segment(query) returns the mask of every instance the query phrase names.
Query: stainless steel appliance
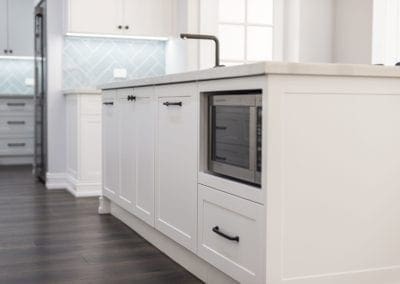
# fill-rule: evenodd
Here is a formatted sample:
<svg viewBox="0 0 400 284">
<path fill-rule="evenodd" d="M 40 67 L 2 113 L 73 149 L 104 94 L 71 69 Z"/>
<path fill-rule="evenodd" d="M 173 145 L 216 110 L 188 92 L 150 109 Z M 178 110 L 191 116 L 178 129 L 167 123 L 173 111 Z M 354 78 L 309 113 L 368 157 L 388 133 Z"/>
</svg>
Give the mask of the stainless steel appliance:
<svg viewBox="0 0 400 284">
<path fill-rule="evenodd" d="M 46 57 L 47 53 L 46 28 L 46 0 L 41 0 L 35 8 L 35 123 L 34 168 L 34 173 L 37 178 L 43 182 L 45 182 L 45 178 L 47 169 L 47 118 L 46 114 L 47 110 L 47 63 Z"/>
<path fill-rule="evenodd" d="M 209 120 L 208 170 L 213 173 L 259 186 L 261 185 L 261 169 L 262 165 L 261 161 L 262 147 L 262 90 L 247 90 L 245 91 L 234 91 L 214 92 L 208 94 L 209 114 L 208 116 Z"/>
</svg>

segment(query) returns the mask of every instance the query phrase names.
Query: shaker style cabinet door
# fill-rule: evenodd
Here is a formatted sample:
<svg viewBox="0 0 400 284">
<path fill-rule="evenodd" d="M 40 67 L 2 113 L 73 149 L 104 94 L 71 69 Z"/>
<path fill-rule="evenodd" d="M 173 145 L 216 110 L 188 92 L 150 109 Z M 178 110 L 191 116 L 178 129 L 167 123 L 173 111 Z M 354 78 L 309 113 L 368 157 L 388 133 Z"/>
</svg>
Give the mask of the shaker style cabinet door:
<svg viewBox="0 0 400 284">
<path fill-rule="evenodd" d="M 133 213 L 135 201 L 136 183 L 136 120 L 135 107 L 136 109 L 135 101 L 130 99 L 133 93 L 133 89 L 122 89 L 117 91 L 118 101 L 118 126 L 120 166 L 120 181 L 119 202 L 124 208 Z"/>
<path fill-rule="evenodd" d="M 158 99 L 158 111 L 156 147 L 156 228 L 166 235 L 191 251 L 196 252 L 197 222 L 197 172 L 198 168 L 197 149 L 198 134 L 197 119 L 197 101 L 194 95 L 196 89 L 194 84 L 188 84 L 185 86 L 181 85 L 177 86 L 172 85 L 156 87 L 156 95 Z"/>
<path fill-rule="evenodd" d="M 7 0 L 0 0 L 0 55 L 5 55 L 5 51 L 7 50 L 7 31 L 8 27 L 7 18 Z"/>
<path fill-rule="evenodd" d="M 154 36 L 167 37 L 172 35 L 174 0 L 123 0 L 124 9 L 123 10 L 124 34 L 128 35 L 149 36 Z"/>
<path fill-rule="evenodd" d="M 155 122 L 156 114 L 155 109 L 156 107 L 154 95 L 154 87 L 142 87 L 134 90 L 135 106 L 135 123 L 136 121 L 135 133 L 136 157 L 136 169 L 135 200 L 134 209 L 136 216 L 152 226 L 154 226 L 154 186 L 155 182 L 154 169 L 154 153 L 155 149 L 154 145 L 155 141 Z"/>
<path fill-rule="evenodd" d="M 107 197 L 116 202 L 118 202 L 119 194 L 119 176 L 120 172 L 119 163 L 118 118 L 117 102 L 116 97 L 116 91 L 105 91 L 103 94 L 102 123 L 102 130 L 103 166 L 103 194 Z"/>
<path fill-rule="evenodd" d="M 122 20 L 122 0 L 68 0 L 68 24 L 67 31 L 69 32 L 103 34 L 121 34 L 123 25 Z"/>
<path fill-rule="evenodd" d="M 8 55 L 17 56 L 33 56 L 34 52 L 34 18 L 33 14 L 34 6 L 32 0 L 8 0 L 8 48 L 9 52 Z"/>
</svg>

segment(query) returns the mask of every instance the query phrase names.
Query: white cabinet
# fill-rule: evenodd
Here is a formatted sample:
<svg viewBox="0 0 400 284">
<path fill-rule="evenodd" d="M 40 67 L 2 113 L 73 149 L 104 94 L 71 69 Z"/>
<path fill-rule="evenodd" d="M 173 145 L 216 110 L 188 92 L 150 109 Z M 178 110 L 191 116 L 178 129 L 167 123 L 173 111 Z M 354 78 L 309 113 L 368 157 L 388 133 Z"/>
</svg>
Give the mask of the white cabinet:
<svg viewBox="0 0 400 284">
<path fill-rule="evenodd" d="M 102 137 L 103 145 L 102 143 L 103 153 L 103 194 L 107 197 L 113 200 L 117 199 L 119 192 L 119 176 L 120 172 L 119 165 L 119 154 L 118 123 L 118 112 L 116 109 L 117 105 L 116 96 L 116 91 L 103 91 L 102 126 Z"/>
<path fill-rule="evenodd" d="M 112 34 L 119 33 L 123 30 L 117 28 L 123 23 L 121 21 L 122 17 L 122 0 L 68 0 L 68 20 L 69 18 L 68 32 L 93 33 L 99 33 Z"/>
<path fill-rule="evenodd" d="M 135 200 L 136 167 L 136 138 L 135 103 L 127 98 L 133 93 L 133 89 L 123 89 L 117 91 L 118 101 L 117 113 L 118 117 L 118 144 L 114 146 L 119 148 L 120 188 L 118 195 L 119 201 L 123 207 L 132 212 Z"/>
<path fill-rule="evenodd" d="M 34 20 L 33 16 L 34 12 L 33 0 L 0 0 L 0 55 L 25 56 L 33 56 L 34 46 L 33 48 L 34 36 Z"/>
<path fill-rule="evenodd" d="M 145 87 L 136 89 L 123 89 L 115 91 L 107 91 L 103 93 L 103 130 L 104 176 L 104 194 L 126 210 L 135 215 L 150 225 L 154 227 L 154 163 L 155 117 L 155 108 L 154 87 Z"/>
<path fill-rule="evenodd" d="M 101 93 L 94 90 L 92 91 L 70 92 L 65 94 L 66 98 L 66 118 L 67 140 L 67 188 L 75 197 L 97 196 L 101 194 L 101 99 Z"/>
<path fill-rule="evenodd" d="M 14 56 L 33 56 L 34 50 L 34 20 L 33 15 L 34 11 L 33 2 L 32 0 L 8 0 L 8 26 L 9 30 L 8 35 L 8 48 Z"/>
<path fill-rule="evenodd" d="M 3 55 L 8 48 L 7 43 L 8 24 L 7 23 L 7 0 L 0 0 L 0 55 Z"/>
<path fill-rule="evenodd" d="M 155 120 L 154 87 L 145 87 L 147 88 L 129 89 L 118 90 L 118 101 L 119 129 L 120 179 L 119 204 L 127 210 L 154 227 L 154 140 Z"/>
<path fill-rule="evenodd" d="M 155 111 L 156 107 L 154 95 L 154 87 L 146 87 L 144 88 L 139 88 L 134 90 L 135 106 L 135 115 L 136 131 L 135 135 L 136 139 L 135 143 L 136 147 L 136 182 L 135 186 L 136 190 L 135 199 L 135 214 L 140 218 L 152 226 L 154 226 L 155 212 L 154 214 L 155 174 L 154 176 L 155 166 L 154 162 L 155 156 L 155 123 L 156 115 Z"/>
<path fill-rule="evenodd" d="M 198 96 L 195 96 L 197 88 L 195 84 L 182 84 L 156 87 L 156 94 L 158 98 L 158 107 L 156 157 L 156 228 L 174 240 L 192 251 L 196 251 L 197 197 L 197 179 L 198 159 L 197 155 L 198 135 Z"/>
<path fill-rule="evenodd" d="M 74 0 L 68 0 L 67 5 L 67 9 L 68 13 L 67 20 L 66 32 L 102 34 L 137 36 L 161 36 L 166 37 L 172 35 L 173 31 L 175 0 Z"/>
<path fill-rule="evenodd" d="M 153 36 L 168 36 L 172 34 L 173 24 L 173 11 L 174 5 L 172 0 L 127 0 L 123 1 L 124 7 L 123 12 L 124 33 L 130 35 Z"/>
<path fill-rule="evenodd" d="M 33 96 L 0 96 L 0 165 L 32 164 L 34 148 L 33 143 L 34 128 L 33 123 Z"/>
<path fill-rule="evenodd" d="M 265 242 L 263 242 L 265 234 L 264 218 L 263 217 L 264 207 L 258 204 L 214 189 L 199 185 L 198 222 L 199 226 L 198 237 L 198 255 L 230 276 L 242 283 L 265 283 L 263 272 Z"/>
</svg>

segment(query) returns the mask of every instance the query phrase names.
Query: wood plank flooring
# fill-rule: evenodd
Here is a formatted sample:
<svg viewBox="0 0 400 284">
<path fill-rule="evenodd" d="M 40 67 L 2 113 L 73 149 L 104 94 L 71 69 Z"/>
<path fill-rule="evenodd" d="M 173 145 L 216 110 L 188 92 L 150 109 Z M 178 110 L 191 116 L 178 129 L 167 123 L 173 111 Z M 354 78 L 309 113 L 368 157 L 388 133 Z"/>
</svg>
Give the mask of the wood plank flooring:
<svg viewBox="0 0 400 284">
<path fill-rule="evenodd" d="M 92 198 L 76 199 L 65 191 L 48 191 L 31 176 L 31 167 L 0 167 L 0 283 L 100 283 L 202 283 L 198 279 L 177 264 L 117 219 L 110 215 L 97 215 L 98 199 Z"/>
</svg>

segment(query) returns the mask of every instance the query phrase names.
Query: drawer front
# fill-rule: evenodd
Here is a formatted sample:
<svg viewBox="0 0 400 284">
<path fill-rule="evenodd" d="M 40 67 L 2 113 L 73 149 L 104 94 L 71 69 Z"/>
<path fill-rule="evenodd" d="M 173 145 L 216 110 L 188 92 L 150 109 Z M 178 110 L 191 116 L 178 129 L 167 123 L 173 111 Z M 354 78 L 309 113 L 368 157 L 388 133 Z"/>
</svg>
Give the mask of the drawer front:
<svg viewBox="0 0 400 284">
<path fill-rule="evenodd" d="M 199 190 L 198 222 L 199 226 L 198 247 L 198 252 L 199 256 L 239 282 L 244 283 L 265 283 L 265 250 L 266 244 L 264 230 L 264 206 L 200 185 Z"/>
<path fill-rule="evenodd" d="M 34 109 L 34 103 L 33 99 L 4 98 L 0 98 L 0 113 L 33 113 Z"/>
<path fill-rule="evenodd" d="M 33 145 L 33 138 L 3 138 L 1 139 L 0 140 L 0 156 L 12 156 L 29 155 L 33 155 L 34 150 Z"/>
<path fill-rule="evenodd" d="M 11 116 L 0 116 L 0 133 L 1 135 L 6 134 L 8 134 L 6 135 L 18 133 L 16 134 L 24 134 L 32 136 L 34 131 L 34 124 L 33 120 L 34 120 L 32 115 L 20 116 L 16 116 L 18 115 L 13 116 L 9 115 Z"/>
</svg>

